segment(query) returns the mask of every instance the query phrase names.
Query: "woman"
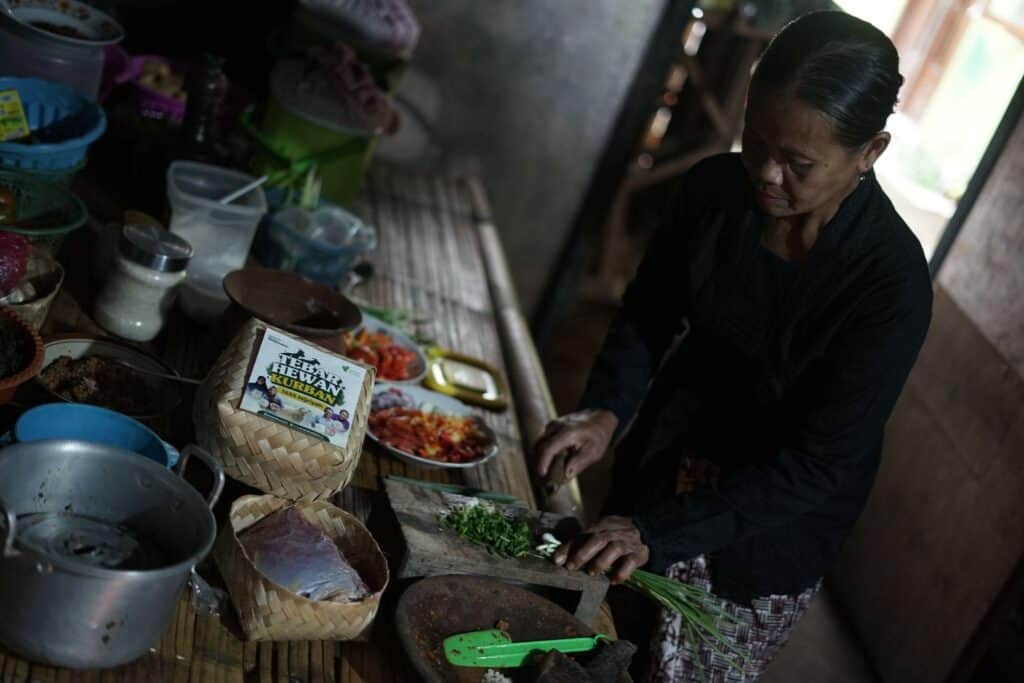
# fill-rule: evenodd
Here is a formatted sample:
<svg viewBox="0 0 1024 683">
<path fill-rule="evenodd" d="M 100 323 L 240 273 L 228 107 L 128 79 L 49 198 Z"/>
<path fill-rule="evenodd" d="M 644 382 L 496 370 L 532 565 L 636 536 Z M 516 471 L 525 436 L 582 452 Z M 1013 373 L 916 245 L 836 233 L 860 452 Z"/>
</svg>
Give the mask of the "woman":
<svg viewBox="0 0 1024 683">
<path fill-rule="evenodd" d="M 537 446 L 537 471 L 546 477 L 554 457 L 567 450 L 566 474 L 573 477 L 600 459 L 620 432 L 607 515 L 556 554 L 556 563 L 607 573 L 619 584 L 640 566 L 710 588 L 746 625 L 730 635 L 753 663 L 743 675 L 684 637 L 677 617 L 664 613 L 657 630 L 652 679 L 698 681 L 698 657 L 709 680 L 753 680 L 763 671 L 808 605 L 864 505 L 878 467 L 884 427 L 924 339 L 930 319 L 931 283 L 922 249 L 876 182 L 872 167 L 890 142 L 884 127 L 902 83 L 895 46 L 875 27 L 841 12 L 817 12 L 790 23 L 774 38 L 757 64 L 749 89 L 741 153 L 711 157 L 689 171 L 625 298 L 593 368 L 579 411 L 554 420 Z M 711 477 L 691 491 L 677 493 L 679 466 L 693 454 L 710 463 Z"/>
</svg>

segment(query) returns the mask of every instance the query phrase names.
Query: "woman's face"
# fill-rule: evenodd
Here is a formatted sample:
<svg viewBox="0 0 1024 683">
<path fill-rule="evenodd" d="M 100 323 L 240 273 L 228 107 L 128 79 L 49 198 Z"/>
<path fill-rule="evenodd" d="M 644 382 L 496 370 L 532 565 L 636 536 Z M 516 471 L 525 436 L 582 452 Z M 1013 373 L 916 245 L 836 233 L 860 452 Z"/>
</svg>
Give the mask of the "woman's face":
<svg viewBox="0 0 1024 683">
<path fill-rule="evenodd" d="M 881 133 L 860 149 L 852 150 L 835 140 L 832 119 L 793 96 L 772 91 L 769 87 L 754 85 L 748 97 L 742 141 L 742 159 L 755 190 L 758 205 L 765 214 L 778 218 L 807 214 L 823 207 L 841 202 L 856 186 L 859 176 L 869 170 L 888 142 L 888 133 Z"/>
</svg>

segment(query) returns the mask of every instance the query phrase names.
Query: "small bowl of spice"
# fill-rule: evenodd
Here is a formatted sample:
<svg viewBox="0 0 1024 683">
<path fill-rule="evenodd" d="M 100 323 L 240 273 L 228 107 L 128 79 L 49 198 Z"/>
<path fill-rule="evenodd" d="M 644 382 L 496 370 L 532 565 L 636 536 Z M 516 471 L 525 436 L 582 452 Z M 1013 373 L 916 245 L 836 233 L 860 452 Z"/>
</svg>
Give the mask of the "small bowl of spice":
<svg viewBox="0 0 1024 683">
<path fill-rule="evenodd" d="M 6 404 L 10 400 L 17 388 L 35 376 L 43 362 L 43 344 L 38 334 L 16 314 L 8 308 L 0 308 L 0 405 Z"/>
</svg>

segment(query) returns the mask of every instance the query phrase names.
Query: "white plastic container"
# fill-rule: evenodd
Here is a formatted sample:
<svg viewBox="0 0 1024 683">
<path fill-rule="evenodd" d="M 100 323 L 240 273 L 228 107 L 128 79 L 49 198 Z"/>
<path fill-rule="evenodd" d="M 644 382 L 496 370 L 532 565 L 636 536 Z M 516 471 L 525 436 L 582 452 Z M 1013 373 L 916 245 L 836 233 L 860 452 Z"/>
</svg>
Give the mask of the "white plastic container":
<svg viewBox="0 0 1024 683">
<path fill-rule="evenodd" d="M 173 303 L 176 288 L 185 279 L 192 248 L 185 240 L 158 227 L 149 225 L 125 225 L 122 231 L 114 267 L 96 301 L 95 317 L 98 324 L 108 331 L 120 337 L 134 341 L 145 342 L 154 339 L 164 326 L 166 317 Z"/>
<path fill-rule="evenodd" d="M 201 322 L 213 322 L 230 304 L 220 282 L 226 274 L 244 266 L 257 226 L 266 209 L 266 201 L 262 188 L 256 188 L 225 206 L 216 201 L 256 179 L 251 176 L 217 166 L 193 162 L 178 161 L 171 164 L 167 174 L 168 195 L 172 213 L 170 231 L 180 235 L 192 245 L 194 252 L 179 297 L 182 308 L 189 316 Z"/>
<path fill-rule="evenodd" d="M 21 25 L 0 10 L 0 72 L 5 76 L 31 77 L 61 82 L 76 88 L 91 100 L 95 100 L 100 86 L 105 57 L 103 45 L 89 46 L 71 43 L 56 37 L 48 37 Z"/>
</svg>

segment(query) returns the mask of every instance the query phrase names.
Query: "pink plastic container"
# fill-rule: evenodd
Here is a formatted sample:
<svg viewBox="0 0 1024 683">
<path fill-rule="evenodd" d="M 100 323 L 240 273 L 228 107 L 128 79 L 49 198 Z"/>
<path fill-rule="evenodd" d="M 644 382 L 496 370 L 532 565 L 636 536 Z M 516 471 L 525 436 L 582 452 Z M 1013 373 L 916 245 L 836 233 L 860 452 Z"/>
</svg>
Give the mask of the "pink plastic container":
<svg viewBox="0 0 1024 683">
<path fill-rule="evenodd" d="M 183 71 L 179 65 L 159 55 L 141 55 L 131 56 L 119 46 L 108 46 L 106 50 L 107 68 L 104 74 L 104 82 L 100 97 L 101 101 L 105 100 L 116 85 L 125 85 L 131 101 L 143 116 L 149 118 L 168 119 L 179 124 L 184 118 L 187 103 L 149 88 L 139 82 L 143 72 L 143 67 L 146 62 L 155 61 L 165 64 L 179 72 Z"/>
</svg>

